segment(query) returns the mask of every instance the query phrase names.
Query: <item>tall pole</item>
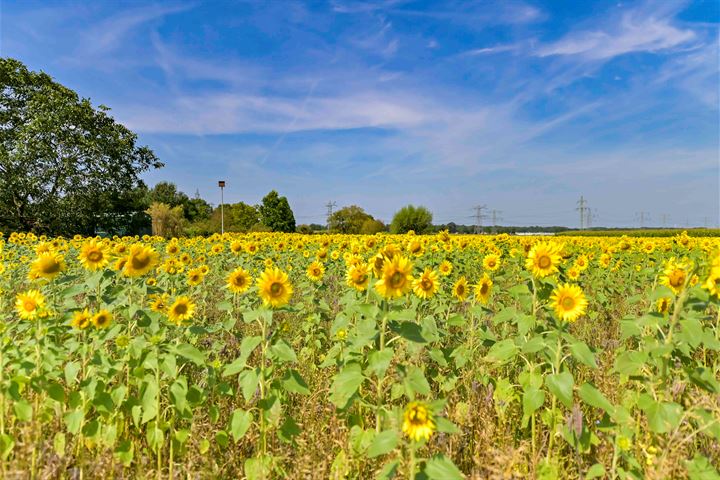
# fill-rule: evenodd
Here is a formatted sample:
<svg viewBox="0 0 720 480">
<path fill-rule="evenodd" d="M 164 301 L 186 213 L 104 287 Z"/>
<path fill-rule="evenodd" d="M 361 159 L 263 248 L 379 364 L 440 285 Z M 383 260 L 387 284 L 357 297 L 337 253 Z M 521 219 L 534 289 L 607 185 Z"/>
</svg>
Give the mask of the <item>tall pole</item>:
<svg viewBox="0 0 720 480">
<path fill-rule="evenodd" d="M 218 184 L 221 190 L 221 204 L 220 202 L 221 210 L 221 234 L 224 235 L 224 189 L 226 182 L 224 181 L 219 181 Z"/>
<path fill-rule="evenodd" d="M 580 228 L 582 231 L 585 227 L 585 225 L 586 211 L 590 209 L 587 206 L 587 201 L 583 198 L 585 197 L 581 195 L 580 200 L 577 202 L 579 206 L 579 207 L 575 209 L 578 210 L 580 214 Z"/>
<path fill-rule="evenodd" d="M 480 234 L 482 230 L 482 219 L 487 216 L 482 212 L 488 207 L 485 205 L 478 205 L 472 208 L 475 210 L 475 234 Z"/>
</svg>

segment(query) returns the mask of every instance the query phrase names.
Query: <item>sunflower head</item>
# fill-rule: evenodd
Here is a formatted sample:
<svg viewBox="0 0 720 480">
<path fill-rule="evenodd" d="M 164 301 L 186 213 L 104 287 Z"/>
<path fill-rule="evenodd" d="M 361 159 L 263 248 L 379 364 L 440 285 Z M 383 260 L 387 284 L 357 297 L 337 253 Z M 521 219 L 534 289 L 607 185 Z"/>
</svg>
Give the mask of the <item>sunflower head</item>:
<svg viewBox="0 0 720 480">
<path fill-rule="evenodd" d="M 292 286 L 286 273 L 276 267 L 274 268 L 267 268 L 257 280 L 259 294 L 265 306 L 273 308 L 281 307 L 287 304 L 292 296 L 293 290 Z"/>
<path fill-rule="evenodd" d="M 188 271 L 187 277 L 187 281 L 188 285 L 193 286 L 199 285 L 204 279 L 204 274 L 200 268 L 196 268 Z"/>
<path fill-rule="evenodd" d="M 669 287 L 675 294 L 679 294 L 685 287 L 689 274 L 688 269 L 688 265 L 682 262 L 678 262 L 673 258 L 667 262 L 664 272 L 660 279 L 660 283 Z"/>
<path fill-rule="evenodd" d="M 370 272 L 367 264 L 360 262 L 351 264 L 346 273 L 346 283 L 348 286 L 360 291 L 366 290 L 370 279 Z"/>
<path fill-rule="evenodd" d="M 93 317 L 87 308 L 83 309 L 85 310 L 75 312 L 71 321 L 71 326 L 77 329 L 83 330 L 90 326 L 92 322 L 92 317 Z"/>
<path fill-rule="evenodd" d="M 485 273 L 475 287 L 475 299 L 482 304 L 487 304 L 489 300 L 492 290 L 493 283 L 491 278 Z"/>
<path fill-rule="evenodd" d="M 92 317 L 92 322 L 95 327 L 100 329 L 103 328 L 107 328 L 111 324 L 112 320 L 112 315 L 107 309 L 103 309 L 98 312 Z"/>
<path fill-rule="evenodd" d="M 39 317 L 45 306 L 45 297 L 37 290 L 31 290 L 18 294 L 16 297 L 15 309 L 21 319 L 28 320 L 33 320 Z"/>
<path fill-rule="evenodd" d="M 541 242 L 534 245 L 531 249 L 526 260 L 525 266 L 535 277 L 542 278 L 552 274 L 558 271 L 558 266 L 561 262 L 560 247 L 549 242 Z"/>
<path fill-rule="evenodd" d="M 159 263 L 159 255 L 152 247 L 141 244 L 135 244 L 130 247 L 125 264 L 123 266 L 123 272 L 125 275 L 130 277 L 141 276 L 152 270 Z"/>
<path fill-rule="evenodd" d="M 672 299 L 669 297 L 663 297 L 659 299 L 658 299 L 656 303 L 656 308 L 658 312 L 659 313 L 663 314 L 667 314 L 669 312 L 671 304 L 672 304 Z"/>
<path fill-rule="evenodd" d="M 178 325 L 182 324 L 191 318 L 194 314 L 195 306 L 187 296 L 180 296 L 167 309 L 167 315 L 169 320 Z"/>
<path fill-rule="evenodd" d="M 440 275 L 445 276 L 447 276 L 452 272 L 453 268 L 452 264 L 448 260 L 444 260 L 439 266 L 439 271 Z"/>
<path fill-rule="evenodd" d="M 78 258 L 81 264 L 86 270 L 95 271 L 104 268 L 109 262 L 108 250 L 107 246 L 93 239 L 84 243 L 81 248 Z"/>
<path fill-rule="evenodd" d="M 383 265 L 382 272 L 380 278 L 375 284 L 375 288 L 379 294 L 386 298 L 398 298 L 409 292 L 412 287 L 412 263 L 406 258 L 399 254 L 394 254 L 392 259 L 386 259 Z"/>
<path fill-rule="evenodd" d="M 318 261 L 314 261 L 308 266 L 307 271 L 307 277 L 314 282 L 319 282 L 322 278 L 325 272 L 325 268 L 323 264 Z"/>
<path fill-rule="evenodd" d="M 455 283 L 452 290 L 452 293 L 455 298 L 462 302 L 466 300 L 468 293 L 468 283 L 466 277 L 462 275 Z"/>
<path fill-rule="evenodd" d="M 402 428 L 404 433 L 413 441 L 418 442 L 424 440 L 428 440 L 431 436 L 436 428 L 433 415 L 428 405 L 422 402 L 415 401 L 410 403 L 406 406 L 403 418 L 403 424 Z"/>
<path fill-rule="evenodd" d="M 43 278 L 51 281 L 54 278 L 66 269 L 64 257 L 60 254 L 52 252 L 47 252 L 39 255 L 32 264 L 30 270 L 30 275 L 34 278 Z"/>
<path fill-rule="evenodd" d="M 420 277 L 413 282 L 413 292 L 419 297 L 423 299 L 429 299 L 437 293 L 439 286 L 438 273 L 430 268 L 428 266 L 424 271 Z"/>
<path fill-rule="evenodd" d="M 169 299 L 168 294 L 163 294 L 154 296 L 150 307 L 152 311 L 160 313 L 166 313 L 168 305 L 168 301 Z"/>
<path fill-rule="evenodd" d="M 241 267 L 239 267 L 232 272 L 231 272 L 227 279 L 227 287 L 234 293 L 242 293 L 248 289 L 251 283 L 251 278 L 249 274 Z"/>
<path fill-rule="evenodd" d="M 586 313 L 588 302 L 584 294 L 579 286 L 566 283 L 557 287 L 553 292 L 550 298 L 550 304 L 559 319 L 563 321 L 573 322 Z"/>
<path fill-rule="evenodd" d="M 703 284 L 703 288 L 709 291 L 710 294 L 720 298 L 720 265 L 712 268 L 708 277 Z"/>
<path fill-rule="evenodd" d="M 483 266 L 486 270 L 495 271 L 500 268 L 500 257 L 496 254 L 487 254 L 483 259 Z"/>
</svg>

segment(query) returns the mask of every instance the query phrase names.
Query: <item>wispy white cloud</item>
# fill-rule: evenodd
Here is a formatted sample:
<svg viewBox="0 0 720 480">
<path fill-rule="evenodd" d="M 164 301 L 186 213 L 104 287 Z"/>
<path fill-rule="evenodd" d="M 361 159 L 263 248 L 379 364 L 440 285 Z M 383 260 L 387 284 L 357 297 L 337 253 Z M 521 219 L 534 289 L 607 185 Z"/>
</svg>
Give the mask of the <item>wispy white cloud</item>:
<svg viewBox="0 0 720 480">
<path fill-rule="evenodd" d="M 193 4 L 183 5 L 152 5 L 123 11 L 101 21 L 85 32 L 85 41 L 80 48 L 85 55 L 91 54 L 95 55 L 106 54 L 115 50 L 123 45 L 123 40 L 136 28 L 153 20 L 159 19 L 169 15 L 186 11 L 193 8 Z"/>
<path fill-rule="evenodd" d="M 657 52 L 683 46 L 696 39 L 696 34 L 692 30 L 680 28 L 674 25 L 671 16 L 657 17 L 643 10 L 627 12 L 621 15 L 619 20 L 612 20 L 605 28 L 581 30 L 572 32 L 555 42 L 542 46 L 536 50 L 535 55 L 542 57 L 555 56 L 571 56 L 575 55 L 592 60 L 605 60 L 621 55 L 634 52 Z"/>
</svg>

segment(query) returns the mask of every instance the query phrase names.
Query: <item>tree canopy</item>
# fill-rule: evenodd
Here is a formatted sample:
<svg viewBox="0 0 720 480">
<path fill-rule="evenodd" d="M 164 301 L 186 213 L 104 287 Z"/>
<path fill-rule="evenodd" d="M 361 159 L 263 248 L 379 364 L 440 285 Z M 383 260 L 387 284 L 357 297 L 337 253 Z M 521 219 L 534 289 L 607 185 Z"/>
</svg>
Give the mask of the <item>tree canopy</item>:
<svg viewBox="0 0 720 480">
<path fill-rule="evenodd" d="M 421 234 L 426 233 L 432 230 L 432 213 L 426 208 L 422 206 L 418 206 L 408 205 L 399 210 L 394 216 L 390 227 L 391 233 L 405 233 L 412 230 L 416 233 Z"/>
<path fill-rule="evenodd" d="M 279 195 L 277 191 L 273 190 L 262 199 L 262 204 L 257 207 L 260 214 L 261 223 L 276 232 L 295 232 L 296 226 L 294 215 L 289 205 L 287 198 Z"/>
<path fill-rule="evenodd" d="M 89 99 L 79 97 L 77 93 L 56 82 L 48 74 L 29 71 L 18 59 L 0 58 L 0 227 L 15 230 L 28 230 L 51 234 L 93 234 L 100 230 L 117 233 L 119 226 L 132 224 L 147 206 L 138 194 L 144 187 L 139 175 L 148 169 L 161 167 L 162 163 L 147 146 L 137 146 L 137 136 L 110 116 L 105 106 L 93 107 Z"/>
</svg>

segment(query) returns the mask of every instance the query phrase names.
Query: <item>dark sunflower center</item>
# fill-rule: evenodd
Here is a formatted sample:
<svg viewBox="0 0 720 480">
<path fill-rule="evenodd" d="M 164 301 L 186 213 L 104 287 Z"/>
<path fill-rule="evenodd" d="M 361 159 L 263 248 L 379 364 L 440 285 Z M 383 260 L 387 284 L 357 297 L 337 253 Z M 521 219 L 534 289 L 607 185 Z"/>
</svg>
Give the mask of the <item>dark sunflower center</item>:
<svg viewBox="0 0 720 480">
<path fill-rule="evenodd" d="M 421 283 L 421 288 L 426 291 L 428 291 L 432 289 L 433 285 L 432 281 L 428 279 L 423 279 Z"/>
<path fill-rule="evenodd" d="M 552 262 L 549 256 L 545 255 L 542 255 L 538 260 L 538 266 L 543 269 L 547 268 L 551 266 Z"/>
<path fill-rule="evenodd" d="M 393 288 L 401 288 L 404 283 L 405 277 L 402 272 L 397 271 L 395 272 L 394 272 L 390 278 L 390 286 Z"/>
<path fill-rule="evenodd" d="M 575 300 L 570 297 L 566 297 L 562 299 L 561 303 L 562 307 L 566 310 L 571 310 L 575 305 Z"/>
<path fill-rule="evenodd" d="M 95 250 L 97 251 L 91 251 L 87 256 L 88 260 L 92 262 L 98 262 L 102 260 L 103 256 L 102 252 Z"/>
<path fill-rule="evenodd" d="M 188 306 L 185 304 L 177 304 L 174 310 L 177 315 L 182 315 L 186 314 L 188 310 Z"/>
<path fill-rule="evenodd" d="M 278 282 L 275 282 L 271 284 L 270 289 L 270 293 L 274 296 L 279 296 L 283 293 L 283 288 L 282 284 Z"/>
<path fill-rule="evenodd" d="M 141 253 L 137 255 L 133 255 L 131 259 L 131 264 L 134 269 L 139 270 L 146 268 L 150 262 L 150 257 L 145 253 Z"/>
<path fill-rule="evenodd" d="M 480 288 L 480 293 L 483 295 L 485 295 L 488 291 L 489 288 L 487 284 L 482 284 Z"/>
</svg>

